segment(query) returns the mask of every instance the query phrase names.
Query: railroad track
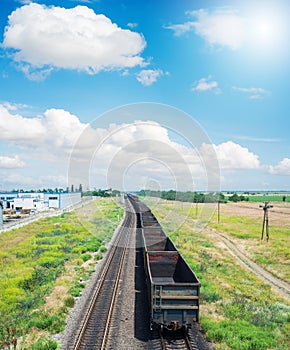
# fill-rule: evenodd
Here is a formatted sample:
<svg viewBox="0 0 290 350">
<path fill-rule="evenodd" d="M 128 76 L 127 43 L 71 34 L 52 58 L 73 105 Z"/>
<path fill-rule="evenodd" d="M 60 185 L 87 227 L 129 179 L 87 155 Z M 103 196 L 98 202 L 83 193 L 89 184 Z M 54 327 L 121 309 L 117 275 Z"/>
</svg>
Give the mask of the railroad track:
<svg viewBox="0 0 290 350">
<path fill-rule="evenodd" d="M 117 239 L 114 243 L 101 274 L 99 281 L 90 303 L 87 309 L 76 338 L 71 349 L 76 350 L 93 350 L 106 349 L 109 337 L 114 307 L 115 306 L 118 293 L 120 279 L 124 264 L 127 249 L 131 231 L 135 224 L 135 215 L 127 211 L 125 218 Z"/>
<path fill-rule="evenodd" d="M 195 339 L 191 330 L 187 333 L 181 330 L 173 332 L 168 332 L 164 331 L 163 333 L 159 331 L 154 331 L 153 338 L 151 341 L 151 349 L 154 350 L 198 350 L 198 348 Z"/>
</svg>

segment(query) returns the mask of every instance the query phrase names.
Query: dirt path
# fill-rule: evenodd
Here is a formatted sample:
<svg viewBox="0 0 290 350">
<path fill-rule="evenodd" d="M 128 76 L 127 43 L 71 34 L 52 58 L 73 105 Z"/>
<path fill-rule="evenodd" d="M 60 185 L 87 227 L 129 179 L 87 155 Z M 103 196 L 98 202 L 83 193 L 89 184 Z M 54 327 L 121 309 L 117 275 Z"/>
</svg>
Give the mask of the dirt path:
<svg viewBox="0 0 290 350">
<path fill-rule="evenodd" d="M 272 288 L 285 297 L 288 298 L 290 297 L 290 285 L 284 281 L 276 277 L 264 269 L 246 256 L 246 254 L 242 248 L 236 246 L 235 243 L 225 236 L 219 233 L 214 229 L 210 229 L 210 231 L 234 257 L 246 268 L 255 274 L 264 282 L 271 286 Z"/>
</svg>

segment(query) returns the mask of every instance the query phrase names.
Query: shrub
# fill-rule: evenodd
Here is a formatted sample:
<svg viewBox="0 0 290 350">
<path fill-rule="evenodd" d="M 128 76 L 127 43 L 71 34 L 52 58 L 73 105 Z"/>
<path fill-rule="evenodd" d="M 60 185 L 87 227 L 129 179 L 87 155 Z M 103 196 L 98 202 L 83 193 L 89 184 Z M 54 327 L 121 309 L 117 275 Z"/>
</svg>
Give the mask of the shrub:
<svg viewBox="0 0 290 350">
<path fill-rule="evenodd" d="M 92 256 L 89 254 L 84 254 L 81 256 L 83 261 L 85 262 L 91 259 Z"/>
<path fill-rule="evenodd" d="M 67 297 L 64 301 L 64 305 L 69 308 L 72 308 L 73 307 L 75 303 L 75 299 L 71 296 Z"/>
<path fill-rule="evenodd" d="M 74 286 L 70 288 L 69 293 L 74 297 L 79 297 L 81 294 L 82 289 L 86 286 L 78 281 Z"/>
<path fill-rule="evenodd" d="M 65 314 L 60 314 L 48 315 L 43 312 L 38 312 L 34 314 L 33 313 L 32 317 L 28 323 L 28 328 L 30 328 L 34 327 L 42 330 L 46 330 L 51 332 L 56 333 L 63 331 L 65 324 Z"/>
<path fill-rule="evenodd" d="M 103 253 L 107 252 L 107 248 L 105 246 L 101 246 L 99 250 L 101 250 L 99 251 Z"/>
<path fill-rule="evenodd" d="M 31 345 L 31 350 L 56 350 L 58 347 L 58 343 L 46 337 L 41 337 L 36 343 Z"/>
<path fill-rule="evenodd" d="M 204 320 L 203 318 L 202 326 L 206 331 L 209 337 L 213 340 L 219 343 L 227 344 L 231 349 L 236 350 L 263 350 L 271 348 L 275 341 L 275 336 L 268 331 L 258 328 L 243 320 L 239 320 L 231 321 L 225 320 L 218 322 L 212 321 L 208 319 Z"/>
<path fill-rule="evenodd" d="M 204 302 L 214 303 L 215 302 L 222 299 L 222 297 L 220 295 L 213 291 L 206 289 L 207 290 L 203 290 L 203 292 L 201 294 L 201 301 Z"/>
</svg>

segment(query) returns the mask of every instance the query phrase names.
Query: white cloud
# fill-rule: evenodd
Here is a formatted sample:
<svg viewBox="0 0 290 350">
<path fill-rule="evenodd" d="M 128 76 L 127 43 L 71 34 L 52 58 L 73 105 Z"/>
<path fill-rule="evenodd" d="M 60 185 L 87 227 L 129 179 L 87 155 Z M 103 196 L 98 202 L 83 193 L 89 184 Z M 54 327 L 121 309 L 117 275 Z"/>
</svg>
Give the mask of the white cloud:
<svg viewBox="0 0 290 350">
<path fill-rule="evenodd" d="M 3 169 L 23 168 L 25 165 L 26 164 L 22 161 L 20 159 L 18 155 L 13 155 L 9 156 L 0 156 L 0 168 Z"/>
<path fill-rule="evenodd" d="M 24 5 L 26 5 L 32 3 L 32 0 L 15 0 Z"/>
<path fill-rule="evenodd" d="M 185 33 L 189 31 L 194 29 L 195 27 L 195 22 L 184 22 L 186 23 L 173 25 L 164 26 L 165 29 L 170 29 L 174 31 L 174 35 L 179 36 L 180 36 Z"/>
<path fill-rule="evenodd" d="M 243 92 L 243 93 L 247 94 L 248 98 L 251 99 L 262 99 L 269 95 L 270 93 L 270 91 L 266 90 L 267 89 L 253 87 L 249 88 L 235 87 L 234 85 L 233 89 L 237 91 Z"/>
<path fill-rule="evenodd" d="M 93 129 L 89 127 L 85 130 L 81 138 L 75 146 L 71 160 L 70 175 L 74 180 L 69 182 L 82 183 L 91 187 L 97 186 L 101 182 L 104 187 L 115 187 L 122 188 L 124 181 L 128 183 L 131 189 L 143 188 L 148 181 L 157 182 L 161 188 L 172 188 L 173 185 L 180 189 L 193 190 L 193 181 L 202 188 L 206 188 L 208 177 L 205 167 L 196 150 L 172 141 L 169 137 L 168 130 L 157 123 L 152 121 L 136 121 L 129 124 L 113 124 L 107 129 Z M 88 183 L 88 175 L 89 171 L 91 183 Z"/>
<path fill-rule="evenodd" d="M 137 27 L 138 25 L 138 23 L 134 23 L 130 22 L 127 24 L 128 27 L 132 29 Z"/>
<path fill-rule="evenodd" d="M 23 117 L 19 114 L 12 115 L 9 110 L 2 105 L 0 105 L 0 136 L 2 141 L 8 141 L 14 145 L 22 148 L 43 149 L 47 150 L 47 152 L 58 152 L 61 148 L 62 152 L 69 153 L 76 140 L 86 125 L 81 123 L 77 117 L 64 110 L 58 109 L 50 109 L 45 112 L 43 116 L 39 116 L 32 118 Z"/>
<path fill-rule="evenodd" d="M 182 23 L 165 26 L 166 29 L 173 30 L 174 34 L 178 36 L 188 32 L 192 32 L 204 39 L 210 47 L 225 48 L 232 50 L 246 49 L 248 55 L 252 55 L 254 59 L 262 58 L 281 55 L 285 55 L 285 48 L 288 47 L 289 39 L 289 26 L 288 9 L 280 1 L 271 5 L 268 1 L 267 6 L 254 2 L 250 6 L 244 7 L 225 7 L 217 8 L 213 10 L 202 9 L 185 13 L 190 18 Z"/>
<path fill-rule="evenodd" d="M 13 145 L 13 154 L 17 152 L 14 148 L 19 147 L 26 163 L 17 155 L 11 155 L 12 152 L 4 152 L 9 155 L 0 157 L 0 165 L 2 169 L 3 185 L 14 187 L 22 187 L 21 183 L 28 187 L 55 186 L 65 186 L 66 175 L 69 168 L 69 176 L 77 177 L 76 181 L 68 181 L 71 183 L 88 185 L 88 174 L 90 174 L 94 186 L 122 186 L 124 179 L 133 188 L 143 188 L 148 183 L 152 181 L 162 188 L 170 188 L 177 182 L 179 190 L 202 189 L 207 189 L 208 174 L 214 169 L 216 176 L 220 176 L 217 168 L 212 167 L 217 158 L 223 176 L 230 173 L 234 173 L 238 175 L 240 171 L 249 170 L 260 170 L 275 175 L 290 175 L 290 159 L 285 158 L 276 166 L 261 166 L 258 156 L 245 147 L 231 141 L 214 145 L 204 144 L 201 149 L 196 149 L 174 141 L 170 137 L 167 129 L 153 121 L 137 121 L 130 123 L 121 123 L 111 124 L 107 127 L 100 127 L 81 123 L 78 117 L 66 111 L 57 109 L 49 109 L 40 116 L 29 118 L 17 114 L 13 115 L 2 105 L 0 105 L 0 135 L 3 145 L 8 142 Z M 224 186 L 230 183 L 231 179 L 224 178 Z M 71 165 L 78 175 L 70 172 Z M 15 169 L 12 173 L 10 169 Z M 72 151 L 72 156 L 69 160 Z"/>
<path fill-rule="evenodd" d="M 4 102 L 2 104 L 4 108 L 5 108 L 9 111 L 13 112 L 24 109 L 29 108 L 29 106 L 25 104 L 16 103 Z"/>
<path fill-rule="evenodd" d="M 153 70 L 149 69 L 147 70 L 143 70 L 136 75 L 138 77 L 136 78 L 142 85 L 147 86 L 149 86 L 156 82 L 158 78 L 159 78 L 164 75 L 168 75 L 168 73 L 164 73 L 161 69 Z"/>
<path fill-rule="evenodd" d="M 21 62 L 16 64 L 17 69 L 23 72 L 26 77 L 30 80 L 38 82 L 44 81 L 50 74 L 53 70 L 53 68 L 52 67 L 46 68 L 38 68 L 28 64 Z"/>
<path fill-rule="evenodd" d="M 240 48 L 244 42 L 246 37 L 245 34 L 246 23 L 245 19 L 238 15 L 233 10 L 218 9 L 211 13 L 207 10 L 201 9 L 196 11 L 186 13 L 196 18 L 196 21 L 189 21 L 182 24 L 172 25 L 165 27 L 174 31 L 175 35 L 180 35 L 189 31 L 194 30 L 196 34 L 204 38 L 212 46 L 216 45 L 221 46 L 228 47 L 233 50 Z"/>
<path fill-rule="evenodd" d="M 218 88 L 218 84 L 217 81 L 211 81 L 211 76 L 210 76 L 206 78 L 201 78 L 199 81 L 195 82 L 193 88 L 192 86 L 191 91 L 197 91 L 201 92 L 213 90 L 215 93 L 219 93 L 222 91 Z"/>
<path fill-rule="evenodd" d="M 284 158 L 275 166 L 269 166 L 268 171 L 270 174 L 279 175 L 289 176 L 290 174 L 290 159 L 288 158 Z"/>
<path fill-rule="evenodd" d="M 258 156 L 251 152 L 246 148 L 242 146 L 231 141 L 227 141 L 218 145 L 213 145 L 214 149 L 216 153 L 219 164 L 221 170 L 233 170 L 254 169 L 260 169 L 260 164 Z M 204 145 L 202 151 L 202 152 L 206 158 L 208 145 Z"/>
<path fill-rule="evenodd" d="M 259 142 L 274 143 L 281 142 L 281 139 L 277 138 L 265 138 L 249 136 L 241 135 L 240 136 L 236 136 L 237 139 L 250 141 Z"/>
<path fill-rule="evenodd" d="M 69 9 L 53 6 L 49 7 L 35 3 L 30 4 L 17 9 L 9 16 L 9 21 L 4 34 L 3 48 L 14 49 L 13 57 L 27 76 L 33 79 L 44 79 L 50 72 L 52 68 L 77 69 L 91 74 L 95 74 L 102 70 L 121 69 L 144 65 L 144 61 L 140 55 L 146 44 L 142 35 L 119 27 L 103 14 L 97 14 L 86 6 L 79 6 Z"/>
</svg>

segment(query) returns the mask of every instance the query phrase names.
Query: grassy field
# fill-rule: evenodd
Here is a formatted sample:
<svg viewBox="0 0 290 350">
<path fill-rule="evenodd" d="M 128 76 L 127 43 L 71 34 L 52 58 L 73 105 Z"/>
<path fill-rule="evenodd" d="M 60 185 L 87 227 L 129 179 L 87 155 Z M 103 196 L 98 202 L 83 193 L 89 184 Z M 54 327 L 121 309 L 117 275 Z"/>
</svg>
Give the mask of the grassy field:
<svg viewBox="0 0 290 350">
<path fill-rule="evenodd" d="M 271 202 L 290 202 L 290 193 L 288 192 L 284 192 L 286 193 L 280 192 L 282 193 L 272 193 L 256 194 L 238 193 L 241 197 L 241 195 L 245 197 L 250 202 L 256 203 Z M 228 200 L 232 195 L 230 194 L 225 194 L 225 198 Z"/>
<path fill-rule="evenodd" d="M 110 199 L 98 199 L 87 206 L 75 212 L 63 214 L 59 216 L 40 220 L 18 229 L 0 234 L 0 349 L 6 344 L 15 345 L 21 338 L 21 349 L 43 350 L 56 349 L 58 344 L 47 336 L 60 332 L 64 329 L 66 316 L 69 310 L 74 304 L 74 297 L 79 296 L 85 285 L 80 280 L 86 281 L 94 270 L 95 264 L 106 250 L 105 244 L 109 241 L 119 220 L 122 216 L 123 209 Z"/>
<path fill-rule="evenodd" d="M 290 305 L 288 300 L 273 292 L 269 286 L 259 280 L 255 275 L 241 267 L 237 262 L 220 243 L 213 229 L 226 235 L 238 245 L 244 247 L 249 255 L 257 262 L 285 280 L 289 278 L 289 230 L 289 219 L 290 206 L 285 203 L 282 207 L 275 208 L 276 212 L 272 212 L 270 216 L 273 220 L 269 243 L 260 241 L 262 217 L 263 212 L 256 203 L 233 203 L 221 205 L 221 223 L 217 224 L 216 212 L 212 215 L 207 227 L 200 229 L 196 226 L 196 209 L 194 205 L 191 209 L 189 203 L 180 203 L 179 206 L 168 201 L 158 201 L 158 205 L 150 200 L 149 205 L 154 208 L 154 212 L 167 233 L 200 279 L 202 285 L 201 292 L 200 322 L 210 340 L 214 342 L 215 349 L 256 350 L 272 349 L 283 350 L 289 349 L 290 319 Z M 198 211 L 198 216 L 203 208 L 200 204 Z"/>
<path fill-rule="evenodd" d="M 283 202 L 283 197 L 286 196 L 285 201 L 286 202 L 290 202 L 290 196 L 289 194 L 285 195 L 280 195 L 276 194 L 278 195 L 261 195 L 249 196 L 249 201 L 252 202 L 257 202 L 255 203 L 264 202 Z"/>
</svg>

